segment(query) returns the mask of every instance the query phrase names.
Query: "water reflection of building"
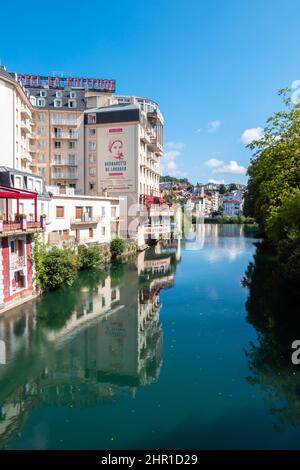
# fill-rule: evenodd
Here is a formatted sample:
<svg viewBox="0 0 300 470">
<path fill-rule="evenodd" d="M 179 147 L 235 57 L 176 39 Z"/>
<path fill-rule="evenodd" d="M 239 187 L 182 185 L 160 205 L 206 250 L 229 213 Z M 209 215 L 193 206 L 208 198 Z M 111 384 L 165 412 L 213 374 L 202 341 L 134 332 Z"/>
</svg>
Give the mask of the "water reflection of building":
<svg viewBox="0 0 300 470">
<path fill-rule="evenodd" d="M 86 406 L 98 403 L 115 403 L 120 393 L 134 397 L 139 386 L 149 386 L 158 380 L 162 364 L 163 354 L 163 333 L 159 316 L 161 307 L 159 296 L 160 290 L 173 286 L 176 257 L 169 246 L 171 253 L 152 254 L 150 250 L 137 260 L 136 265 L 127 266 L 124 274 L 117 279 L 107 274 L 103 279 L 90 279 L 84 274 L 78 285 L 64 293 L 56 292 L 38 302 L 31 302 L 2 316 L 0 323 L 0 339 L 5 342 L 6 364 L 0 365 L 0 447 L 5 445 L 16 436 L 33 408 L 39 404 L 46 404 L 50 406 Z M 65 321 L 61 324 L 55 320 L 62 306 L 66 316 Z"/>
</svg>

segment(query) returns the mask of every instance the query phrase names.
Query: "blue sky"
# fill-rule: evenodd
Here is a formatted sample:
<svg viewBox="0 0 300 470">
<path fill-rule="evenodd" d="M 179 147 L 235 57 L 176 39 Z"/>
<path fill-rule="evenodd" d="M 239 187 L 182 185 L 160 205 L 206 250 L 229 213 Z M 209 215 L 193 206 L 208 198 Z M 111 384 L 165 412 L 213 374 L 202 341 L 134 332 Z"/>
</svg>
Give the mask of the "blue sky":
<svg viewBox="0 0 300 470">
<path fill-rule="evenodd" d="M 229 182 L 236 181 L 245 182 L 244 169 L 248 164 L 251 154 L 244 144 L 259 134 L 268 116 L 282 107 L 277 91 L 300 78 L 299 63 L 300 30 L 299 25 L 300 0 L 209 0 L 153 0 L 149 2 L 126 0 L 61 3 L 33 2 L 29 4 L 17 1 L 1 5 L 0 59 L 7 68 L 20 73 L 49 74 L 57 72 L 75 76 L 94 76 L 117 79 L 117 93 L 141 95 L 158 101 L 165 118 L 165 131 L 166 155 L 162 160 L 164 171 L 177 176 L 187 176 L 192 182 L 213 180 Z"/>
</svg>

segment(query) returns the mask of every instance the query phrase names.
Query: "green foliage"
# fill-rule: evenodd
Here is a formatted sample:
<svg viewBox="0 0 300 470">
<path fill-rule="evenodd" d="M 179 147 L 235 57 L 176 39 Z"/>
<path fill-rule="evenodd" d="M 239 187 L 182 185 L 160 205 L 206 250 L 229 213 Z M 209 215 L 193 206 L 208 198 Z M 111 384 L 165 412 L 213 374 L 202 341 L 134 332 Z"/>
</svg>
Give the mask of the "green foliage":
<svg viewBox="0 0 300 470">
<path fill-rule="evenodd" d="M 100 246 L 96 245 L 92 245 L 88 246 L 84 245 L 80 245 L 78 248 L 78 265 L 79 269 L 83 269 L 96 268 L 103 263 L 104 259 Z"/>
<path fill-rule="evenodd" d="M 36 265 L 37 287 L 43 290 L 54 290 L 60 287 L 72 285 L 76 277 L 78 268 L 78 258 L 72 249 L 68 248 L 61 249 L 57 247 L 53 247 L 47 251 L 45 246 L 44 246 L 37 240 L 36 240 L 34 252 L 34 256 Z"/>
<path fill-rule="evenodd" d="M 123 239 L 119 237 L 115 237 L 111 242 L 110 246 L 111 254 L 112 258 L 115 258 L 122 254 L 125 250 L 126 246 L 124 239 Z"/>
<path fill-rule="evenodd" d="M 255 224 L 255 220 L 251 217 L 247 217 L 242 215 L 238 216 L 228 216 L 220 215 L 214 218 L 209 218 L 205 219 L 205 222 L 208 223 L 229 224 L 247 224 L 252 225 L 250 224 Z"/>
<path fill-rule="evenodd" d="M 260 225 L 262 232 L 267 239 L 277 250 L 282 268 L 286 273 L 288 277 L 295 276 L 300 279 L 300 168 L 300 104 L 293 105 L 288 95 L 289 90 L 283 90 L 285 110 L 274 114 L 267 122 L 267 126 L 264 131 L 264 137 L 259 141 L 254 142 L 248 146 L 255 151 L 254 156 L 248 169 L 249 181 L 245 200 L 244 213 L 254 217 Z"/>
</svg>

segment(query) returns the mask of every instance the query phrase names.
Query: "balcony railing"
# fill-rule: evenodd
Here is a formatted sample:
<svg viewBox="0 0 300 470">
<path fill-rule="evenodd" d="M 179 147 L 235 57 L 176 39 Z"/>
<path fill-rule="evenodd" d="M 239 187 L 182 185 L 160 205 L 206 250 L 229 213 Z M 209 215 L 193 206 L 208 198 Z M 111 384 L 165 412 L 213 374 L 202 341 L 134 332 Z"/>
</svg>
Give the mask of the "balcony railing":
<svg viewBox="0 0 300 470">
<path fill-rule="evenodd" d="M 52 138 L 59 139 L 77 139 L 78 137 L 78 132 L 69 133 L 67 132 L 52 132 Z"/>
<path fill-rule="evenodd" d="M 26 225 L 26 229 L 24 225 L 21 221 L 3 221 L 2 225 L 0 222 L 0 235 L 3 234 L 11 232 L 24 231 L 30 231 L 42 228 L 42 225 L 40 221 L 27 221 Z"/>
<path fill-rule="evenodd" d="M 99 223 L 102 218 L 103 217 L 97 216 L 99 217 L 92 217 L 87 214 L 82 214 L 84 215 L 80 218 L 72 218 L 71 221 L 71 225 L 95 225 Z"/>
<path fill-rule="evenodd" d="M 62 172 L 60 173 L 56 173 L 52 174 L 52 178 L 55 179 L 78 179 L 78 177 L 77 173 L 66 173 Z"/>
</svg>

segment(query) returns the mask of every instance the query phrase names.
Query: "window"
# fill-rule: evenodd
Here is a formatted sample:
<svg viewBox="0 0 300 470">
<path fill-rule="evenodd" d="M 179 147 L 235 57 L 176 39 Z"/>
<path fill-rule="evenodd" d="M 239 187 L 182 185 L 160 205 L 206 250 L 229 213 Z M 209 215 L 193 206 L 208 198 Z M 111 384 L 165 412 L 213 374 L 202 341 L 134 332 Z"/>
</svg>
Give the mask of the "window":
<svg viewBox="0 0 300 470">
<path fill-rule="evenodd" d="M 54 99 L 54 107 L 62 107 L 62 100 L 60 99 Z"/>
<path fill-rule="evenodd" d="M 70 114 L 67 118 L 68 125 L 69 124 L 76 124 L 76 115 Z"/>
<path fill-rule="evenodd" d="M 89 128 L 89 137 L 94 137 L 96 134 L 96 129 L 94 128 Z"/>
<path fill-rule="evenodd" d="M 96 142 L 92 141 L 89 141 L 89 149 L 91 150 L 95 150 L 96 148 Z"/>
<path fill-rule="evenodd" d="M 88 122 L 89 124 L 93 124 L 96 123 L 96 114 L 88 114 Z"/>
<path fill-rule="evenodd" d="M 45 99 L 43 98 L 39 98 L 37 101 L 37 106 L 45 106 Z"/>
<path fill-rule="evenodd" d="M 38 127 L 37 129 L 37 133 L 40 135 L 45 135 L 45 128 L 43 127 Z"/>
<path fill-rule="evenodd" d="M 78 132 L 74 131 L 74 129 L 69 129 L 68 132 L 69 137 L 72 138 L 77 138 L 77 133 Z"/>
<path fill-rule="evenodd" d="M 56 98 L 62 98 L 62 95 L 63 97 L 62 91 L 56 91 Z"/>
<path fill-rule="evenodd" d="M 92 176 L 96 176 L 96 169 L 94 168 L 89 168 L 89 175 Z"/>
<path fill-rule="evenodd" d="M 36 98 L 34 96 L 30 96 L 30 100 L 31 104 L 35 106 L 36 104 Z"/>
<path fill-rule="evenodd" d="M 38 168 L 38 174 L 43 177 L 44 177 L 46 173 L 46 169 L 44 168 Z"/>
<path fill-rule="evenodd" d="M 105 217 L 105 208 L 103 205 L 101 208 L 101 216 L 104 217 Z"/>
<path fill-rule="evenodd" d="M 40 96 L 42 97 L 46 97 L 47 96 L 47 92 L 45 90 L 41 90 L 40 92 Z"/>
<path fill-rule="evenodd" d="M 105 227 L 101 227 L 101 236 L 103 236 L 104 238 L 105 234 Z"/>
<path fill-rule="evenodd" d="M 20 188 L 18 189 L 22 188 L 22 177 L 20 176 L 15 176 L 14 181 L 14 187 L 16 188 Z"/>
<path fill-rule="evenodd" d="M 61 138 L 62 134 L 62 129 L 60 128 L 55 127 L 54 130 L 54 137 L 57 138 Z"/>
<path fill-rule="evenodd" d="M 35 183 L 35 191 L 39 194 L 43 193 L 42 192 L 42 182 L 40 180 L 36 180 Z"/>
<path fill-rule="evenodd" d="M 62 123 L 62 119 L 60 114 L 54 114 L 52 122 L 55 124 L 60 124 Z"/>
<path fill-rule="evenodd" d="M 68 141 L 68 148 L 71 149 L 75 149 L 75 142 L 74 141 L 70 141 L 69 143 Z"/>
<path fill-rule="evenodd" d="M 89 238 L 93 238 L 93 228 L 89 228 Z"/>
<path fill-rule="evenodd" d="M 76 98 L 76 92 L 72 91 L 70 93 L 70 98 Z"/>
<path fill-rule="evenodd" d="M 112 218 L 116 218 L 116 207 L 111 207 L 111 216 Z"/>
<path fill-rule="evenodd" d="M 54 162 L 56 165 L 60 165 L 61 163 L 61 155 L 57 154 L 55 154 L 54 157 Z"/>
<path fill-rule="evenodd" d="M 76 106 L 76 100 L 70 100 L 72 99 L 68 100 L 68 107 L 71 108 L 75 108 Z"/>
<path fill-rule="evenodd" d="M 61 142 L 59 141 L 55 141 L 54 143 L 54 147 L 57 148 L 61 148 Z"/>
<path fill-rule="evenodd" d="M 76 189 L 76 184 L 74 183 L 70 183 L 69 186 L 69 188 L 73 188 Z"/>
<path fill-rule="evenodd" d="M 75 158 L 75 154 L 69 154 L 68 157 L 68 164 L 71 165 L 75 165 L 76 163 Z"/>
<path fill-rule="evenodd" d="M 39 163 L 44 163 L 45 161 L 45 154 L 38 154 L 37 159 Z"/>
<path fill-rule="evenodd" d="M 63 218 L 64 216 L 64 206 L 56 206 L 56 218 Z"/>
<path fill-rule="evenodd" d="M 94 163 L 95 161 L 95 155 L 93 154 L 89 154 L 89 161 L 90 163 Z"/>
<path fill-rule="evenodd" d="M 33 180 L 32 178 L 28 178 L 27 183 L 27 189 L 29 190 L 33 190 Z"/>
<path fill-rule="evenodd" d="M 38 121 L 43 122 L 45 121 L 45 113 L 38 113 Z"/>
<path fill-rule="evenodd" d="M 95 184 L 90 182 L 89 184 L 89 188 L 92 192 L 94 190 Z"/>
</svg>

